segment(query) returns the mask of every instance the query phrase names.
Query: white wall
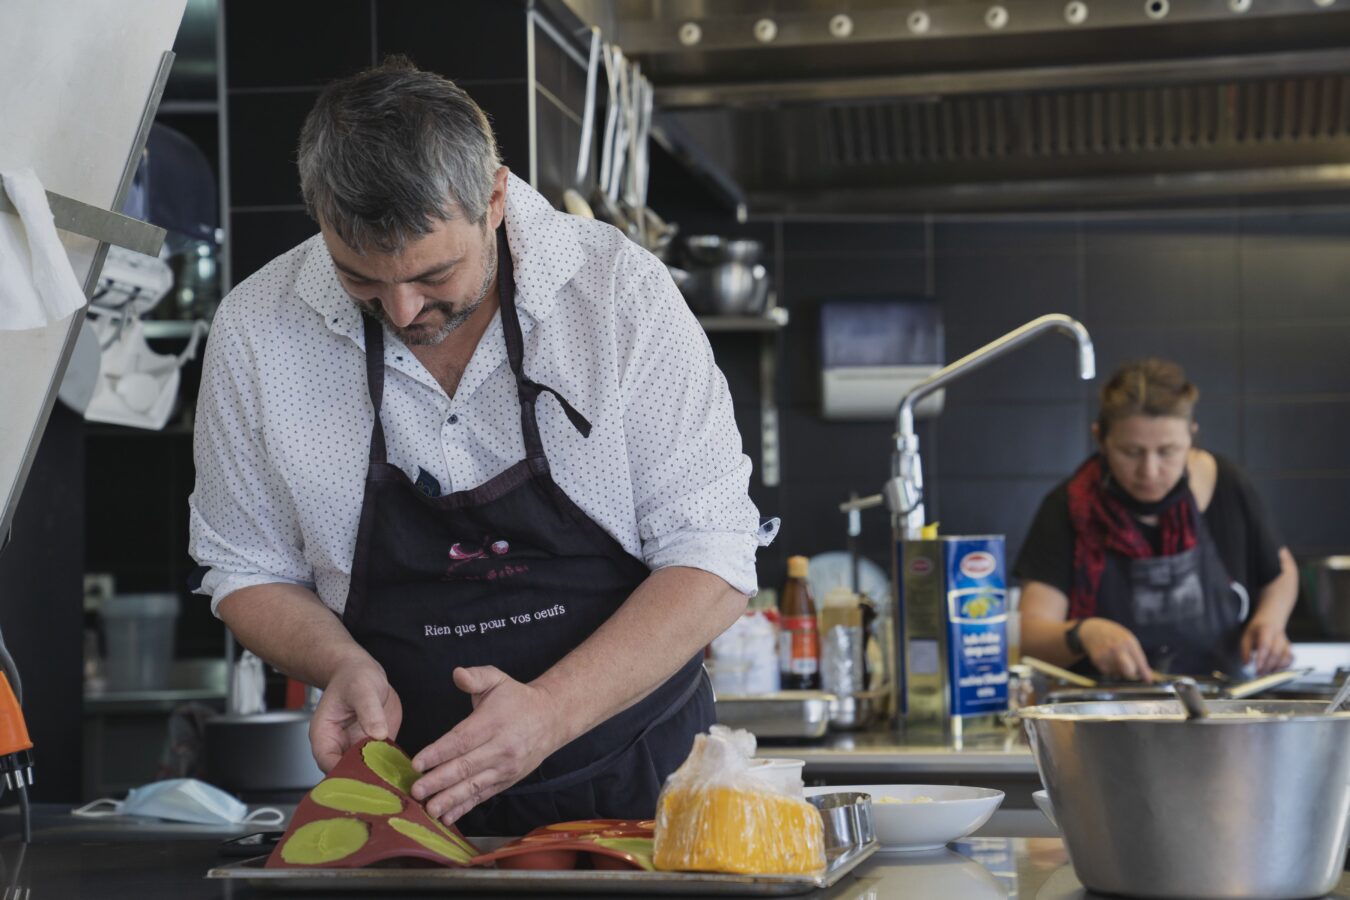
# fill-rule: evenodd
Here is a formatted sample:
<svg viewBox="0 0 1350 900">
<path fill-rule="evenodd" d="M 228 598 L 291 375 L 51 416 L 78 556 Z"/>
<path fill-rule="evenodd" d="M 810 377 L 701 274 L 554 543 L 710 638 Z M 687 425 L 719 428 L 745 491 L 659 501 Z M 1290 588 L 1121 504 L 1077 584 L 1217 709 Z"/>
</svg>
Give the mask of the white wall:
<svg viewBox="0 0 1350 900">
<path fill-rule="evenodd" d="M 163 52 L 171 49 L 187 0 L 5 0 L 0 7 L 0 170 L 31 167 L 49 190 L 104 208 L 111 208 Z M 36 426 L 49 391 L 59 382 L 57 368 L 70 323 L 62 322 L 29 332 L 0 332 L 0 518 L 17 501 L 16 480 L 28 449 L 37 444 Z M 91 267 L 96 246 L 90 239 L 62 236 L 77 277 L 83 283 Z"/>
</svg>

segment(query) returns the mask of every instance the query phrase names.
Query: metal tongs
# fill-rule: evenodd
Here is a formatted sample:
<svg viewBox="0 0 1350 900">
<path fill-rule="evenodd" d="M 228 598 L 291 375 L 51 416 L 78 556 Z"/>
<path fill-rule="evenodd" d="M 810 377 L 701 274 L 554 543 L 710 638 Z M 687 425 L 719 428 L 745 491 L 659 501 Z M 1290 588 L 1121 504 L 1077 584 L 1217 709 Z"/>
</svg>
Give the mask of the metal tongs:
<svg viewBox="0 0 1350 900">
<path fill-rule="evenodd" d="M 1304 668 L 1280 671 L 1244 682 L 1224 686 L 1220 690 L 1222 699 L 1241 700 L 1296 680 L 1308 674 L 1312 669 Z M 1032 657 L 1022 656 L 1020 662 L 1041 673 L 1076 686 L 1086 688 L 1099 687 L 1098 682 L 1090 678 Z M 1155 672 L 1155 679 L 1160 683 L 1170 683 L 1174 686 L 1180 682 L 1189 681 L 1199 696 L 1199 689 L 1192 677 Z"/>
<path fill-rule="evenodd" d="M 1343 683 L 1334 696 L 1333 700 L 1329 703 L 1325 710 L 1325 714 L 1333 714 L 1341 711 L 1348 697 L 1350 699 L 1350 676 Z"/>
</svg>

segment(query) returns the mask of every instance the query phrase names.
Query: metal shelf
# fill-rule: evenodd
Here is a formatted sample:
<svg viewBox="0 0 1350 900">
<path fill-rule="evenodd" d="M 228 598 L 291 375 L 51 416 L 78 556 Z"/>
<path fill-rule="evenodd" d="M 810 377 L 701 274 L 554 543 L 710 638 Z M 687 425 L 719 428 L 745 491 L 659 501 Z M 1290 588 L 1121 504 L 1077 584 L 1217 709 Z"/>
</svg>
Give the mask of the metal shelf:
<svg viewBox="0 0 1350 900">
<path fill-rule="evenodd" d="M 708 333 L 747 332 L 777 332 L 789 323 L 789 314 L 787 309 L 780 307 L 771 307 L 763 315 L 755 316 L 697 316 L 699 323 Z"/>
<path fill-rule="evenodd" d="M 147 339 L 189 339 L 197 324 L 197 320 L 176 320 L 172 319 L 158 320 L 143 320 L 142 324 L 144 335 Z"/>
<path fill-rule="evenodd" d="M 165 229 L 52 192 L 45 191 L 56 229 L 91 238 L 104 243 L 118 245 L 134 251 L 153 256 L 158 253 L 166 234 Z M 0 212 L 17 215 L 17 211 L 0 184 Z"/>
</svg>

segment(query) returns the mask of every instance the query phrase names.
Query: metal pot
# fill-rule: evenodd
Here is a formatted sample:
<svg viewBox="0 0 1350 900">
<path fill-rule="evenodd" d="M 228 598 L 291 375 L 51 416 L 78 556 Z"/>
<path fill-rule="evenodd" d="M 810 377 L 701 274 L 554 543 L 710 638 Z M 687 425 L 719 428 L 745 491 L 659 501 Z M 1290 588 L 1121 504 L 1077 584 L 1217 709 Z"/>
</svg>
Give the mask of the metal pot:
<svg viewBox="0 0 1350 900">
<path fill-rule="evenodd" d="M 1330 637 L 1340 640 L 1350 639 L 1350 556 L 1341 555 L 1323 558 L 1314 562 L 1315 584 L 1313 606 L 1318 620 L 1324 632 Z"/>
<path fill-rule="evenodd" d="M 752 265 L 758 262 L 762 253 L 762 245 L 758 240 L 739 238 L 731 238 L 715 235 L 694 235 L 688 237 L 685 242 L 687 255 L 697 265 L 714 266 L 724 263 L 737 262 Z"/>
<path fill-rule="evenodd" d="M 768 292 L 768 276 L 764 266 L 733 262 L 728 262 L 710 268 L 691 270 L 692 282 L 685 291 L 691 307 L 697 313 L 713 315 L 759 315 L 764 309 Z"/>
<path fill-rule="evenodd" d="M 1069 704 L 1031 707 L 1020 712 L 1079 881 L 1092 891 L 1146 897 L 1226 898 L 1296 898 L 1321 896 L 1334 888 L 1344 863 L 1350 831 L 1350 713 L 1326 716 L 1319 701 L 1205 701 L 1210 718 L 1188 721 L 1176 700 Z"/>
<path fill-rule="evenodd" d="M 211 782 L 229 790 L 240 792 L 305 792 L 324 778 L 314 759 L 309 739 L 310 712 L 302 710 L 280 710 L 253 714 L 224 714 L 208 718 L 205 727 L 206 769 Z"/>
</svg>

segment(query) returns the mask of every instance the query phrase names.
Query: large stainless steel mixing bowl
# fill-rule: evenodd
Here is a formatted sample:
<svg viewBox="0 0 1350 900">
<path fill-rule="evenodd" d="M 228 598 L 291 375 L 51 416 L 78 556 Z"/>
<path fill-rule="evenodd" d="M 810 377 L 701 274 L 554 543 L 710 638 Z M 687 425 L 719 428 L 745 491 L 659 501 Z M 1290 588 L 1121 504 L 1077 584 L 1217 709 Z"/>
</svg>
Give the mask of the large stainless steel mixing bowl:
<svg viewBox="0 0 1350 900">
<path fill-rule="evenodd" d="M 1324 701 L 1206 701 L 1209 718 L 1187 721 L 1177 700 L 1064 704 L 1026 708 L 1020 712 L 1078 879 L 1092 891 L 1143 897 L 1228 898 L 1304 898 L 1326 895 L 1336 884 L 1346 857 L 1350 800 L 1350 713 L 1323 715 Z"/>
</svg>

